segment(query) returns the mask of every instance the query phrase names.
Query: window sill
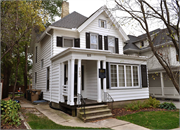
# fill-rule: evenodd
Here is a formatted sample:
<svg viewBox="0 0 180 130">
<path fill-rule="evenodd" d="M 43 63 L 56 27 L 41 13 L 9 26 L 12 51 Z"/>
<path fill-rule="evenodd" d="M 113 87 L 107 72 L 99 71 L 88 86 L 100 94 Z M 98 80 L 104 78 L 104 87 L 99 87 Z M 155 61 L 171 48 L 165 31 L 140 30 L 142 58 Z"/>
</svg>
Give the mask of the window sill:
<svg viewBox="0 0 180 130">
<path fill-rule="evenodd" d="M 110 87 L 109 91 L 110 90 L 120 90 L 133 89 L 142 89 L 142 87 L 138 87 L 140 86 L 136 87 Z"/>
</svg>

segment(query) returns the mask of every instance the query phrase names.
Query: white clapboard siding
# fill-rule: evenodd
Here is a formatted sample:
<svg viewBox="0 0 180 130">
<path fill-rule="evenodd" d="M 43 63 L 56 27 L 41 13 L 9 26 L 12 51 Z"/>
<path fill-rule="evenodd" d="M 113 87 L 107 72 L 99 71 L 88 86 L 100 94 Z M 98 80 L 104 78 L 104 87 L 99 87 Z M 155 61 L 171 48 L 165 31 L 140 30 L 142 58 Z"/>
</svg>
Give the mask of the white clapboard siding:
<svg viewBox="0 0 180 130">
<path fill-rule="evenodd" d="M 60 98 L 59 99 L 60 95 L 60 90 L 59 92 L 60 88 L 59 90 L 60 84 L 60 64 L 53 64 L 52 67 L 52 72 L 51 79 L 52 77 L 51 89 L 52 87 L 51 92 L 51 100 L 54 102 L 58 103 Z"/>
<path fill-rule="evenodd" d="M 114 100 L 115 101 L 122 101 L 129 100 L 144 99 L 149 98 L 149 88 L 140 88 L 138 89 L 128 89 L 122 90 L 124 89 L 120 90 L 107 90 L 107 91 L 111 96 Z"/>
<path fill-rule="evenodd" d="M 50 92 L 46 90 L 46 81 L 47 67 L 50 67 L 51 65 L 50 56 L 51 58 L 51 38 L 47 36 L 47 37 L 44 38 L 41 42 L 42 43 L 36 43 L 36 44 L 33 51 L 33 63 L 32 80 L 32 88 L 40 89 L 43 93 L 43 98 L 46 100 L 50 100 Z M 37 63 L 35 63 L 35 50 L 36 46 L 38 47 L 37 56 Z M 35 72 L 37 72 L 37 83 L 35 86 Z M 41 60 L 44 59 L 44 65 L 42 69 L 41 67 Z M 51 70 L 50 71 L 51 73 Z"/>
<path fill-rule="evenodd" d="M 86 73 L 86 85 L 85 83 L 86 87 L 86 95 L 88 99 L 97 100 L 97 67 L 96 69 L 97 65 L 97 61 L 86 61 L 86 71 L 85 69 Z"/>
<path fill-rule="evenodd" d="M 117 37 L 119 40 L 119 54 L 123 54 L 123 44 L 122 37 L 117 28 L 114 27 L 114 23 L 113 25 L 110 19 L 109 19 L 105 13 L 100 14 L 91 24 L 90 24 L 83 30 L 80 32 L 80 47 L 82 48 L 86 48 L 86 32 L 96 33 L 103 36 L 102 38 L 103 48 L 104 51 L 104 36 L 108 36 L 106 35 Z M 98 26 L 98 21 L 99 19 L 106 20 L 107 24 L 107 28 L 102 28 Z"/>
<path fill-rule="evenodd" d="M 77 32 L 66 31 L 54 30 L 53 37 L 53 56 L 67 49 L 68 48 L 58 47 L 57 46 L 57 36 L 62 37 L 68 37 L 75 38 L 79 38 L 79 33 Z"/>
</svg>

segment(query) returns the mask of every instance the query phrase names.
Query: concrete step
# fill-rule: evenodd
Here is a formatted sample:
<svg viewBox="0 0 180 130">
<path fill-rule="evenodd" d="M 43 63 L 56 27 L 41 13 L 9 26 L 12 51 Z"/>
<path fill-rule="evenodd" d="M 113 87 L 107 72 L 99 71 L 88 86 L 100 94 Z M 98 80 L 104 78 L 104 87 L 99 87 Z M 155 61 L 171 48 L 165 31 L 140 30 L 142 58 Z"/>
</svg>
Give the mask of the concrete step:
<svg viewBox="0 0 180 130">
<path fill-rule="evenodd" d="M 108 118 L 113 116 L 112 113 L 107 113 L 109 114 L 96 115 L 84 118 L 85 117 L 80 118 L 85 122 L 87 122 L 96 120 Z"/>
<path fill-rule="evenodd" d="M 87 114 L 91 114 L 94 113 L 92 114 L 97 113 L 106 112 L 110 112 L 112 110 L 108 109 L 101 109 L 103 110 L 98 110 L 90 111 L 86 111 L 85 110 L 85 114 L 89 115 Z M 82 116 L 84 113 L 82 110 L 80 113 Z"/>
<path fill-rule="evenodd" d="M 85 109 L 86 113 L 88 111 L 92 111 L 96 110 L 105 109 L 109 107 L 106 105 L 94 105 L 92 106 L 86 106 Z M 80 111 L 83 112 L 84 111 L 84 107 L 80 108 L 76 108 Z"/>
</svg>

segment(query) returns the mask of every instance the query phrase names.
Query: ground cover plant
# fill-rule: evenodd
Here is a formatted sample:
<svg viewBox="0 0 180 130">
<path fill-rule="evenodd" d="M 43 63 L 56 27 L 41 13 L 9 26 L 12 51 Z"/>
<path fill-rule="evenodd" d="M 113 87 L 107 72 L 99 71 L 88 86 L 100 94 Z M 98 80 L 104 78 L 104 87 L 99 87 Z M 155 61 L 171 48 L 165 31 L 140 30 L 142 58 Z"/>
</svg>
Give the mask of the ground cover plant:
<svg viewBox="0 0 180 130">
<path fill-rule="evenodd" d="M 6 124 L 10 125 L 11 126 L 16 125 L 14 126 L 18 126 L 22 123 L 21 122 L 18 112 L 21 106 L 20 105 L 20 104 L 15 101 L 14 101 L 10 99 L 10 100 L 7 101 L 1 100 L 1 124 L 2 126 Z"/>
<path fill-rule="evenodd" d="M 85 130 L 90 129 L 105 129 L 107 128 L 88 128 L 78 127 L 74 127 L 64 126 L 57 124 L 50 120 L 46 117 L 45 116 L 39 117 L 36 115 L 31 113 L 27 113 L 26 116 L 28 117 L 27 122 L 28 122 L 32 129 L 87 129 Z M 106 129 L 108 130 L 110 130 L 110 129 Z"/>
<path fill-rule="evenodd" d="M 179 126 L 179 111 L 175 110 L 176 111 L 154 111 L 140 112 L 123 116 L 118 116 L 117 119 L 124 120 L 141 126 L 151 129 L 169 129 L 178 128 Z"/>
</svg>

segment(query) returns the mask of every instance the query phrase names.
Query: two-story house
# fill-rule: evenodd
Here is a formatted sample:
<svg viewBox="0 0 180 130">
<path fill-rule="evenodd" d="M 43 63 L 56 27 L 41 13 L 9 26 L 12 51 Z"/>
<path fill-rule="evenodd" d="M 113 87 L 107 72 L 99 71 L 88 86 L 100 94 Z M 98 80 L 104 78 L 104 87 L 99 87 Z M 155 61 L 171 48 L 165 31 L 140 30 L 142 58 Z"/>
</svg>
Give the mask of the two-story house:
<svg viewBox="0 0 180 130">
<path fill-rule="evenodd" d="M 44 99 L 55 103 L 66 104 L 69 106 L 76 106 L 78 95 L 82 95 L 82 97 L 98 103 L 107 102 L 107 96 L 111 96 L 114 101 L 123 101 L 149 98 L 149 92 L 147 76 L 146 61 L 146 57 L 124 55 L 123 50 L 123 43 L 128 40 L 128 37 L 105 5 L 103 6 L 95 12 L 88 18 L 76 12 L 67 15 L 51 25 L 43 32 L 37 43 L 34 44 L 33 59 L 33 75 L 32 84 L 33 88 L 42 90 Z M 101 77 L 104 73 L 104 78 Z"/>
<path fill-rule="evenodd" d="M 124 53 L 127 54 L 131 55 L 144 56 L 148 57 L 147 68 L 148 68 L 149 80 L 149 91 L 151 96 L 158 98 L 176 99 L 180 99 L 180 97 L 172 82 L 161 65 L 157 59 L 153 54 L 149 45 L 146 34 L 143 34 L 139 36 L 138 37 L 130 35 L 129 36 L 130 40 L 126 41 L 124 48 Z M 177 54 L 174 46 L 168 33 L 167 29 L 157 29 L 155 30 L 150 32 L 153 43 L 158 54 L 162 56 L 175 74 L 176 79 L 177 77 L 177 81 L 179 84 L 179 71 L 180 63 L 179 63 Z M 175 39 L 178 41 L 177 35 L 175 35 Z"/>
</svg>

